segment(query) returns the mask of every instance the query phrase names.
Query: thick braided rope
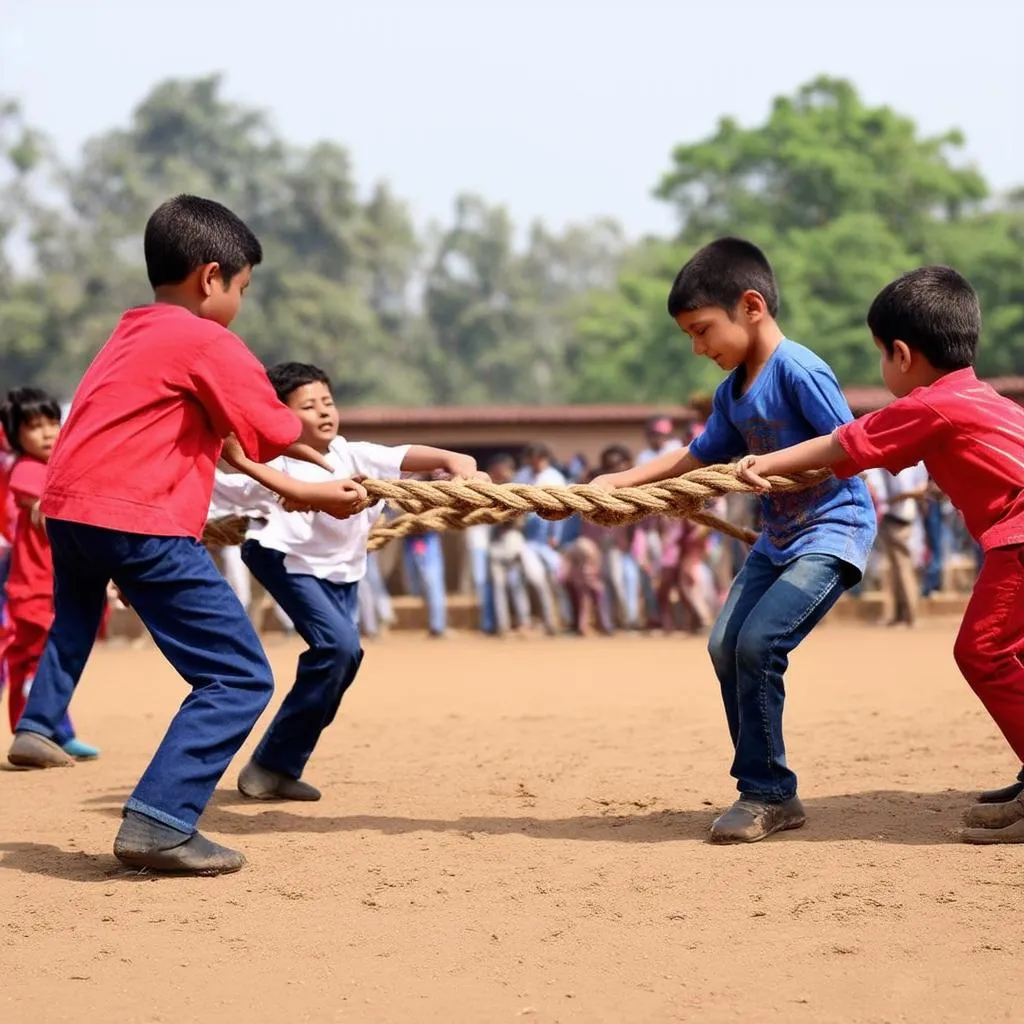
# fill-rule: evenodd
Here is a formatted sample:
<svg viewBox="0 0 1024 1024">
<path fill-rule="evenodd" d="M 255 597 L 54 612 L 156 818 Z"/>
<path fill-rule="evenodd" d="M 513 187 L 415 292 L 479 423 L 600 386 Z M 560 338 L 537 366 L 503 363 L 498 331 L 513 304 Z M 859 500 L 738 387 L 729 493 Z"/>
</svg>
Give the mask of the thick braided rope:
<svg viewBox="0 0 1024 1024">
<path fill-rule="evenodd" d="M 560 520 L 577 513 L 601 526 L 614 526 L 635 523 L 653 514 L 689 519 L 748 542 L 755 535 L 705 511 L 706 504 L 715 498 L 732 493 L 750 493 L 752 488 L 738 478 L 732 466 L 708 466 L 671 480 L 611 491 L 584 484 L 558 487 L 467 481 L 363 480 L 369 498 L 366 507 L 382 499 L 408 514 L 388 523 L 379 523 L 371 534 L 371 551 L 395 538 L 417 533 L 466 528 L 472 525 L 504 522 L 532 511 L 547 519 Z M 246 521 L 234 516 L 208 523 L 204 541 L 213 547 L 240 541 Z M 785 477 L 772 477 L 771 482 L 775 494 L 802 491 L 823 481 L 830 475 L 826 470 Z"/>
</svg>

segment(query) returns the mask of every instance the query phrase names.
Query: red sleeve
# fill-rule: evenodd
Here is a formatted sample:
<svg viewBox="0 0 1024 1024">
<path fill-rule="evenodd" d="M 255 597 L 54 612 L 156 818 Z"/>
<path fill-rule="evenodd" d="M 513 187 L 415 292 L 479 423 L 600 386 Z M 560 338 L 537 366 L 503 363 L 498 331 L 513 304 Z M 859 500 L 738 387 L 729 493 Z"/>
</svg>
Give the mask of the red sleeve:
<svg viewBox="0 0 1024 1024">
<path fill-rule="evenodd" d="M 27 500 L 34 502 L 41 497 L 45 484 L 47 468 L 45 463 L 40 462 L 33 458 L 23 458 L 16 462 L 10 476 L 9 483 L 10 491 L 15 500 Z"/>
<path fill-rule="evenodd" d="M 256 462 L 265 463 L 279 456 L 301 436 L 302 426 L 299 418 L 279 400 L 268 379 L 265 369 L 239 338 L 227 330 L 208 342 L 192 371 L 192 384 L 197 398 L 204 408 L 219 435 L 223 437 L 233 433 L 238 439 L 245 454 Z"/>
<path fill-rule="evenodd" d="M 847 455 L 846 460 L 832 467 L 834 474 L 841 478 L 850 477 L 872 468 L 883 468 L 894 474 L 923 460 L 927 448 L 933 446 L 948 423 L 932 407 L 914 396 L 907 396 L 876 412 L 840 426 L 834 434 Z"/>
</svg>

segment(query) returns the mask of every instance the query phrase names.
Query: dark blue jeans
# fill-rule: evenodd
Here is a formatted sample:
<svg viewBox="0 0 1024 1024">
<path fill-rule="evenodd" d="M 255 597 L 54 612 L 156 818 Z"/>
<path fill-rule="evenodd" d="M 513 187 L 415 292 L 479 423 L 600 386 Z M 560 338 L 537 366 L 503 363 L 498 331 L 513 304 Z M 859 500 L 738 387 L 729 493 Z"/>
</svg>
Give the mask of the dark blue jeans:
<svg viewBox="0 0 1024 1024">
<path fill-rule="evenodd" d="M 756 552 L 750 554 L 734 583 L 709 640 L 709 651 L 720 685 L 735 756 L 731 772 L 743 798 L 778 804 L 797 795 L 797 775 L 787 766 L 782 728 L 785 693 L 784 678 L 789 655 L 824 617 L 852 581 L 853 569 L 832 555 L 806 554 L 781 567 Z"/>
<path fill-rule="evenodd" d="M 273 691 L 272 673 L 250 619 L 202 545 L 196 540 L 130 534 L 52 519 L 46 524 L 55 565 L 54 621 L 18 728 L 55 738 L 94 643 L 105 605 L 108 580 L 113 580 L 144 623 L 161 651 L 191 688 L 126 806 L 186 832 L 192 832 L 222 775 L 268 703 Z"/>
<path fill-rule="evenodd" d="M 297 632 L 309 646 L 299 658 L 295 681 L 254 754 L 254 760 L 262 766 L 295 779 L 300 778 L 322 732 L 334 720 L 344 694 L 356 677 L 363 655 L 357 622 L 358 606 L 358 583 L 332 583 L 310 575 L 289 573 L 285 568 L 285 555 L 250 540 L 243 545 L 241 557 L 252 573 L 294 623 Z"/>
</svg>

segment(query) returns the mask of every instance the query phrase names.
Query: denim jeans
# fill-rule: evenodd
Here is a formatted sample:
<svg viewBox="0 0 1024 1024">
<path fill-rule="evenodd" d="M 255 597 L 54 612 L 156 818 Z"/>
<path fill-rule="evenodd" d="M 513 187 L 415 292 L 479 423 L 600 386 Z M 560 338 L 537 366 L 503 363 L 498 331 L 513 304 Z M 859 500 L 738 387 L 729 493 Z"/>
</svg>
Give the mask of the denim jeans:
<svg viewBox="0 0 1024 1024">
<path fill-rule="evenodd" d="M 709 653 L 719 681 L 735 755 L 731 771 L 742 797 L 769 803 L 782 803 L 797 794 L 797 776 L 787 765 L 782 730 L 785 691 L 783 678 L 790 654 L 839 599 L 854 573 L 851 567 L 831 555 L 807 554 L 779 567 L 757 552 L 751 553 L 737 577 L 709 640 Z"/>
<path fill-rule="evenodd" d="M 427 607 L 429 632 L 434 635 L 440 635 L 445 632 L 447 624 L 444 559 L 439 534 L 433 533 L 406 538 L 403 553 L 406 572 L 414 595 L 423 597 Z"/>
<path fill-rule="evenodd" d="M 54 621 L 18 728 L 53 738 L 58 732 L 95 641 L 105 607 L 107 582 L 113 580 L 146 626 L 161 651 L 191 688 L 125 807 L 191 834 L 214 789 L 273 694 L 273 677 L 252 622 L 204 547 L 192 538 L 137 535 L 52 519 L 47 524 L 54 565 Z"/>
<path fill-rule="evenodd" d="M 480 611 L 479 629 L 486 634 L 494 634 L 496 629 L 494 590 L 490 572 L 488 547 L 475 547 L 470 549 L 471 567 L 474 590 L 479 603 Z"/>
<path fill-rule="evenodd" d="M 921 594 L 926 597 L 941 589 L 943 570 L 947 546 L 947 529 L 940 502 L 930 499 L 926 506 L 923 521 L 924 532 L 930 555 L 922 583 Z"/>
<path fill-rule="evenodd" d="M 300 778 L 322 732 L 335 718 L 343 696 L 356 677 L 363 655 L 357 624 L 358 583 L 332 583 L 307 574 L 292 574 L 285 569 L 285 554 L 261 546 L 257 541 L 249 540 L 242 547 L 242 557 L 253 575 L 280 605 L 294 623 L 297 631 L 309 648 L 300 655 L 294 683 L 256 749 L 253 758 L 259 765 L 295 779 Z"/>
</svg>

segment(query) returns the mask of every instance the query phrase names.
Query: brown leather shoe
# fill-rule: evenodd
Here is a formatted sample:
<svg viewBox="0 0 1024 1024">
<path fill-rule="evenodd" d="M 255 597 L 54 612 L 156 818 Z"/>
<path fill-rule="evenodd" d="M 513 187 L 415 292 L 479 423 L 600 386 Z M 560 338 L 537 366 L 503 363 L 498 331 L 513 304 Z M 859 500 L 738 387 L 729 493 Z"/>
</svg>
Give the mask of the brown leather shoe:
<svg viewBox="0 0 1024 1024">
<path fill-rule="evenodd" d="M 75 760 L 63 751 L 60 745 L 51 739 L 38 733 L 27 731 L 18 731 L 15 735 L 7 756 L 11 764 L 17 767 L 29 769 L 40 769 L 75 766 Z"/>
<path fill-rule="evenodd" d="M 712 843 L 728 844 L 757 842 L 776 832 L 799 828 L 805 824 L 806 814 L 798 796 L 782 803 L 774 804 L 744 799 L 738 800 L 712 824 L 709 838 Z"/>
<path fill-rule="evenodd" d="M 240 773 L 238 781 L 238 789 L 244 796 L 258 800 L 288 800 L 310 802 L 321 800 L 321 792 L 312 785 L 266 768 L 250 760 Z"/>
<path fill-rule="evenodd" d="M 128 867 L 165 873 L 210 876 L 236 872 L 245 865 L 246 859 L 242 853 L 212 842 L 197 831 L 191 834 L 181 832 L 138 812 L 127 811 L 114 844 L 114 856 Z"/>
</svg>

